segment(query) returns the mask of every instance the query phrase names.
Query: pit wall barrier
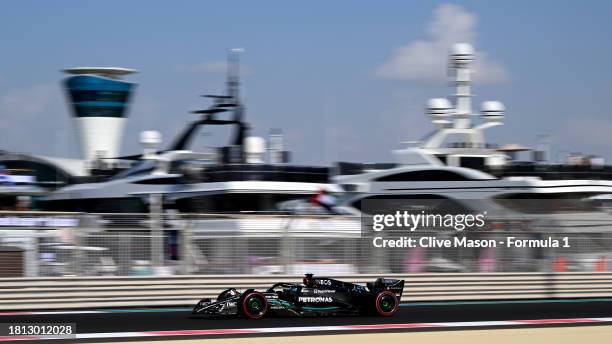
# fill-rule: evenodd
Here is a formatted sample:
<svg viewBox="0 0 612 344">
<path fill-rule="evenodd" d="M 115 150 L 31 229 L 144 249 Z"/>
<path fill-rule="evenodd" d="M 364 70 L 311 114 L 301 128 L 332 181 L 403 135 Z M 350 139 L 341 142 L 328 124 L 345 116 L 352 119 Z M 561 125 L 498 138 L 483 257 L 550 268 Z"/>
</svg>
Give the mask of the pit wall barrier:
<svg viewBox="0 0 612 344">
<path fill-rule="evenodd" d="M 171 306 L 176 307 L 193 306 L 200 298 L 214 298 L 225 288 L 234 287 L 241 291 L 250 288 L 265 290 L 274 283 L 279 282 L 300 283 L 303 276 L 295 275 L 184 275 L 168 277 L 97 277 L 25 278 L 0 278 L 0 311 L 80 309 L 119 307 L 160 307 Z M 407 303 L 419 301 L 497 300 L 589 298 L 612 297 L 612 272 L 595 272 L 585 273 L 567 272 L 565 273 L 458 273 L 363 275 L 326 276 L 345 281 L 363 284 L 374 280 L 379 277 L 406 279 L 402 302 Z"/>
</svg>

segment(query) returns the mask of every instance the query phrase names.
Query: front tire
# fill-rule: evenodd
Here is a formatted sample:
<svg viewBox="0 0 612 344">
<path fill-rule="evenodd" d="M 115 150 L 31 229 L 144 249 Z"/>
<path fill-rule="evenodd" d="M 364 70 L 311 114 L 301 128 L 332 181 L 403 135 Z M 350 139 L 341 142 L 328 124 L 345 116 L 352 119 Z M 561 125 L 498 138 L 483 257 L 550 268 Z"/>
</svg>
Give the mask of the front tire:
<svg viewBox="0 0 612 344">
<path fill-rule="evenodd" d="M 250 319 L 260 319 L 264 317 L 267 313 L 268 307 L 267 301 L 264 295 L 255 291 L 253 291 L 246 294 L 243 298 L 240 306 L 241 312 L 244 316 Z"/>
<path fill-rule="evenodd" d="M 399 308 L 399 301 L 397 297 L 393 292 L 386 290 L 387 291 L 382 291 L 377 294 L 375 298 L 375 303 L 374 308 L 377 315 L 387 317 L 393 316 Z"/>
</svg>

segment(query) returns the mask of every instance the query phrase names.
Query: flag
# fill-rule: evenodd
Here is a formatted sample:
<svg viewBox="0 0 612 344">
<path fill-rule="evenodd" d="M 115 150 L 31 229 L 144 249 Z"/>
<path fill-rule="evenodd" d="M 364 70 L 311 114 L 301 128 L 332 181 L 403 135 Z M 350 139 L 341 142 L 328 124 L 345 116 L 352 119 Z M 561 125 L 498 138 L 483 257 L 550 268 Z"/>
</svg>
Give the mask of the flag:
<svg viewBox="0 0 612 344">
<path fill-rule="evenodd" d="M 6 167 L 2 164 L 0 164 L 0 185 L 5 184 L 11 184 L 10 181 L 9 176 L 6 170 Z"/>
<path fill-rule="evenodd" d="M 336 204 L 336 198 L 328 193 L 326 190 L 321 190 L 316 194 L 311 197 L 310 202 L 317 205 L 321 206 L 327 210 L 328 212 L 335 213 L 335 212 L 333 208 Z"/>
</svg>

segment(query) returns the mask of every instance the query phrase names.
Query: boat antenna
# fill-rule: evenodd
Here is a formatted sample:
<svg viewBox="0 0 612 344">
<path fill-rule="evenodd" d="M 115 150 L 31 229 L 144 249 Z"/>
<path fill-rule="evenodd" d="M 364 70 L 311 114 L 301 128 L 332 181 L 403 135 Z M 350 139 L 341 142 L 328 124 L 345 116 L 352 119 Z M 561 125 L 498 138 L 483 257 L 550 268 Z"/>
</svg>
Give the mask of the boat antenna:
<svg viewBox="0 0 612 344">
<path fill-rule="evenodd" d="M 245 50 L 241 48 L 233 48 L 229 50 L 227 60 L 227 94 L 233 101 L 236 105 L 240 105 L 240 96 L 239 92 L 240 84 L 240 54 Z"/>
<path fill-rule="evenodd" d="M 166 151 L 181 150 L 185 150 L 190 144 L 196 131 L 200 126 L 207 125 L 234 125 L 236 130 L 230 144 L 236 146 L 242 146 L 250 128 L 249 124 L 243 121 L 244 113 L 244 108 L 239 98 L 240 76 L 239 55 L 245 50 L 241 48 L 228 49 L 227 64 L 227 87 L 226 94 L 222 95 L 215 95 L 207 94 L 202 97 L 211 98 L 215 101 L 209 108 L 203 110 L 191 111 L 195 114 L 201 115 L 201 118 L 189 124 L 165 150 L 156 152 L 159 154 Z M 233 118 L 228 120 L 215 118 L 217 114 L 223 113 L 229 111 L 233 111 Z M 141 154 L 115 158 L 122 159 L 137 160 L 143 157 Z"/>
<path fill-rule="evenodd" d="M 228 50 L 227 71 L 228 78 L 227 81 L 227 94 L 234 104 L 233 113 L 234 114 L 233 119 L 236 122 L 237 126 L 232 143 L 233 145 L 242 147 L 248 131 L 250 129 L 247 123 L 243 121 L 245 109 L 240 100 L 240 95 L 239 91 L 240 87 L 240 54 L 245 50 L 242 48 L 233 48 Z"/>
</svg>

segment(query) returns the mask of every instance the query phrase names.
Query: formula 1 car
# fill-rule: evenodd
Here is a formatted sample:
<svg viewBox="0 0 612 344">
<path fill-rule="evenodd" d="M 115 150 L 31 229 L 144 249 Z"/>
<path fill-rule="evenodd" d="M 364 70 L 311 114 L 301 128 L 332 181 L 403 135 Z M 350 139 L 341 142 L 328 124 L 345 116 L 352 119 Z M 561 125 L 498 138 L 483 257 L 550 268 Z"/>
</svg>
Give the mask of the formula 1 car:
<svg viewBox="0 0 612 344">
<path fill-rule="evenodd" d="M 388 317 L 393 315 L 397 312 L 404 285 L 405 280 L 379 278 L 365 286 L 323 277 L 315 277 L 311 274 L 306 274 L 302 284 L 282 283 L 276 283 L 264 292 L 258 292 L 253 289 L 249 289 L 241 293 L 234 288 L 227 289 L 220 293 L 215 301 L 207 298 L 199 301 L 193 309 L 192 314 L 212 317 L 235 316 L 258 319 L 268 316 L 283 316 L 292 315 L 296 316 L 353 315 L 368 314 Z"/>
</svg>

